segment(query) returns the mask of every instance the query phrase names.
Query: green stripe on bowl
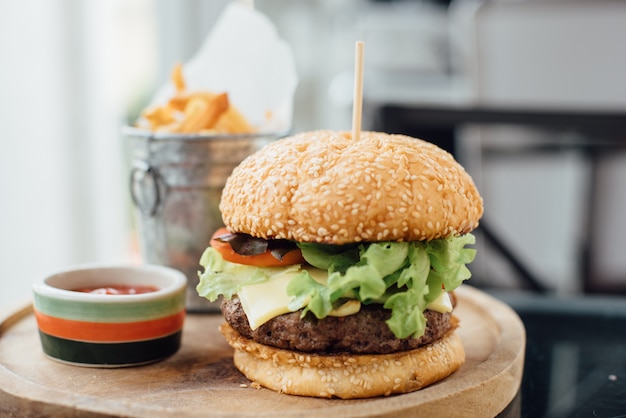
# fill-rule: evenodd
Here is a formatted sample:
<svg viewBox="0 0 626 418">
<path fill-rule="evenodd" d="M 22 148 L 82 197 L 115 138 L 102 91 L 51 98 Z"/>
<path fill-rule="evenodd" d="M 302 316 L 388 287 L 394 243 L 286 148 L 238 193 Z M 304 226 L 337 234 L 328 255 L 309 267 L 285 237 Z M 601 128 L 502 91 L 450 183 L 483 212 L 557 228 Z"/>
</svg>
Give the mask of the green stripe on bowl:
<svg viewBox="0 0 626 418">
<path fill-rule="evenodd" d="M 181 345 L 182 331 L 180 331 L 158 339 L 126 343 L 100 343 L 82 342 L 63 339 L 39 332 L 43 350 L 46 355 L 54 359 L 73 364 L 92 367 L 115 367 L 134 366 L 154 362 L 170 356 L 177 352 Z"/>
<path fill-rule="evenodd" d="M 47 315 L 67 319 L 92 322 L 134 322 L 159 318 L 175 314 L 185 308 L 185 289 L 183 289 L 173 297 L 170 295 L 155 299 L 136 301 L 132 301 L 115 303 L 115 309 L 111 309 L 113 302 L 84 301 L 61 299 L 56 299 L 34 292 L 34 305 L 36 309 Z M 109 295 L 101 295 L 104 299 Z"/>
</svg>

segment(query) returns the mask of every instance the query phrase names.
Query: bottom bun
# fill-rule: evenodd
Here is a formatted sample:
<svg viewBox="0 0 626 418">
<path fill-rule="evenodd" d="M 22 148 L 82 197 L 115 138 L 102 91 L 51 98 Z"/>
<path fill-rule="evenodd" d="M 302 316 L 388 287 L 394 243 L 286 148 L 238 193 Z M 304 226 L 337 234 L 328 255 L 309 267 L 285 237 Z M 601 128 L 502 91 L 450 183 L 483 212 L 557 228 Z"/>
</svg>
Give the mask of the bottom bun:
<svg viewBox="0 0 626 418">
<path fill-rule="evenodd" d="M 457 370 L 465 362 L 465 353 L 460 337 L 451 329 L 443 338 L 428 345 L 411 350 L 387 354 L 342 354 L 324 355 L 296 352 L 263 345 L 242 336 L 226 323 L 220 326 L 220 330 L 234 350 L 234 364 L 248 379 L 259 385 L 278 392 L 296 395 L 327 398 L 368 398 L 415 391 L 445 378 Z"/>
</svg>

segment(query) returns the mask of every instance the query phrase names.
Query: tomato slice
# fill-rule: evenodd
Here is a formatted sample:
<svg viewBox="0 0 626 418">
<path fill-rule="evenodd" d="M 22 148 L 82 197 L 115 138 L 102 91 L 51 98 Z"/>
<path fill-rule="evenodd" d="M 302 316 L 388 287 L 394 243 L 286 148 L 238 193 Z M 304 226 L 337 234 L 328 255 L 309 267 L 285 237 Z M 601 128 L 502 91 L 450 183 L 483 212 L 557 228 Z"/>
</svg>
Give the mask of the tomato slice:
<svg viewBox="0 0 626 418">
<path fill-rule="evenodd" d="M 261 254 L 248 256 L 239 254 L 235 252 L 229 243 L 218 240 L 217 237 L 230 233 L 226 228 L 219 228 L 213 235 L 210 242 L 211 247 L 217 250 L 222 256 L 224 260 L 235 263 L 263 267 L 268 267 L 285 266 L 304 263 L 305 261 L 300 250 L 295 249 L 286 253 L 281 260 L 275 258 L 269 250 Z"/>
</svg>

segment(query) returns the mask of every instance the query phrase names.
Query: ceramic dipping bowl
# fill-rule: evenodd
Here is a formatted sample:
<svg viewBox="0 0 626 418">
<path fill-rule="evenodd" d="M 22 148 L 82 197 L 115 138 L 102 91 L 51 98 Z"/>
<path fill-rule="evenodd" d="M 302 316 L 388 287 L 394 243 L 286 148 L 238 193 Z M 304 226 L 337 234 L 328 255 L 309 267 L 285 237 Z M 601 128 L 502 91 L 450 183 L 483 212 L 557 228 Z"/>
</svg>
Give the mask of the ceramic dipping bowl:
<svg viewBox="0 0 626 418">
<path fill-rule="evenodd" d="M 134 366 L 158 361 L 174 354 L 180 347 L 185 314 L 185 296 L 187 279 L 181 272 L 167 267 L 152 265 L 127 266 L 84 266 L 68 269 L 43 278 L 33 285 L 34 311 L 44 354 L 54 360 L 75 365 L 91 367 L 121 367 Z M 144 293 L 132 294 L 133 290 L 139 292 L 143 289 Z M 110 294 L 127 292 L 131 294 Z"/>
</svg>

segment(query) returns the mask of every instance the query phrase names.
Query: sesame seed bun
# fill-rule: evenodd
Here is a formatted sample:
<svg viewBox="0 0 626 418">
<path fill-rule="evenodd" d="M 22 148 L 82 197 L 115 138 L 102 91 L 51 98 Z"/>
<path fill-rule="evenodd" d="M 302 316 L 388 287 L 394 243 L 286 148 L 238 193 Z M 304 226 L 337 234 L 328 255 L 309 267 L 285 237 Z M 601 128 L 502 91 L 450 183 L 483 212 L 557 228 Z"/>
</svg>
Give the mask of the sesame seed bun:
<svg viewBox="0 0 626 418">
<path fill-rule="evenodd" d="M 266 239 L 279 238 L 302 242 L 341 244 L 356 242 L 397 241 L 423 241 L 464 234 L 476 228 L 483 212 L 482 200 L 471 178 L 449 153 L 428 142 L 407 136 L 363 131 L 358 141 L 353 140 L 349 132 L 326 131 L 304 132 L 273 142 L 246 159 L 235 169 L 224 187 L 220 207 L 225 225 L 233 232 L 240 232 Z"/>
<path fill-rule="evenodd" d="M 228 342 L 234 349 L 234 364 L 247 378 L 256 384 L 278 392 L 296 395 L 329 398 L 335 397 L 344 399 L 365 398 L 411 392 L 422 388 L 445 378 L 458 369 L 465 361 L 465 352 L 459 336 L 452 330 L 439 340 L 430 344 L 416 349 L 388 354 L 338 354 L 330 355 L 303 353 L 263 345 L 243 337 L 227 324 L 223 324 L 220 329 Z"/>
</svg>

